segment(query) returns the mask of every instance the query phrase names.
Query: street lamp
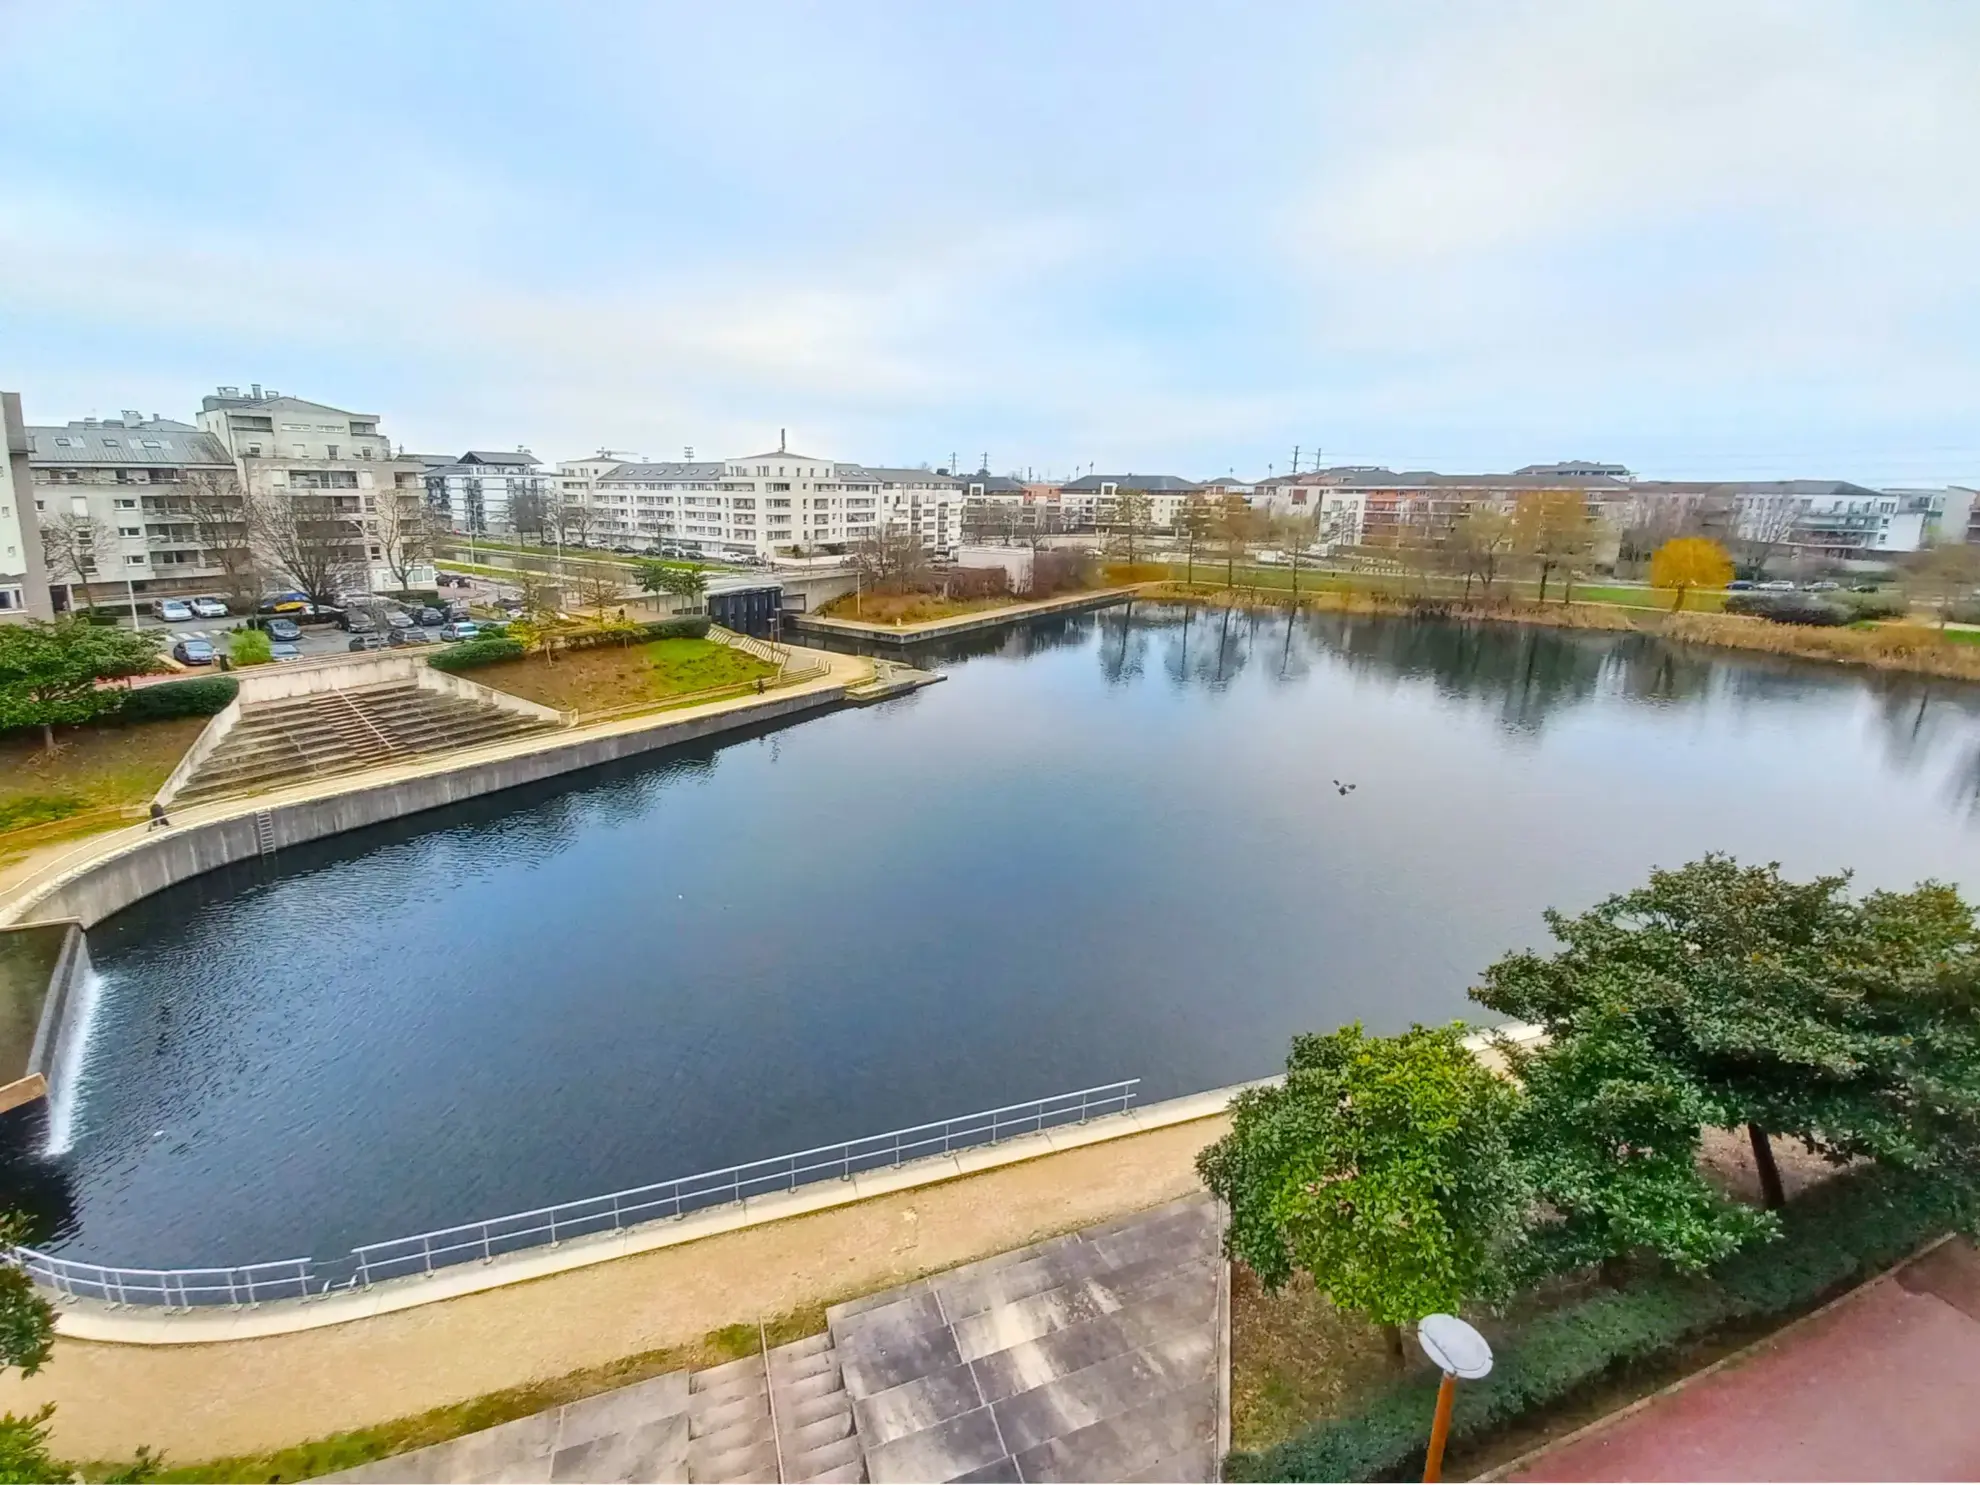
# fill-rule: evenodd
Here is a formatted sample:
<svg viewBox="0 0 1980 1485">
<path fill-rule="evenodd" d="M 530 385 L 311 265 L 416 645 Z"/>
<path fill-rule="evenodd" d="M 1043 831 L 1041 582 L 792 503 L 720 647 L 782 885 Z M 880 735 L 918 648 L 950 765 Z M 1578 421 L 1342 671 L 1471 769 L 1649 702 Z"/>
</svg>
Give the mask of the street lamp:
<svg viewBox="0 0 1980 1485">
<path fill-rule="evenodd" d="M 1442 1371 L 1423 1477 L 1425 1482 L 1439 1482 L 1457 1379 L 1476 1380 L 1489 1375 L 1493 1362 L 1490 1346 L 1476 1329 L 1459 1318 L 1444 1314 L 1431 1314 L 1418 1322 L 1417 1335 L 1423 1350 Z"/>
</svg>

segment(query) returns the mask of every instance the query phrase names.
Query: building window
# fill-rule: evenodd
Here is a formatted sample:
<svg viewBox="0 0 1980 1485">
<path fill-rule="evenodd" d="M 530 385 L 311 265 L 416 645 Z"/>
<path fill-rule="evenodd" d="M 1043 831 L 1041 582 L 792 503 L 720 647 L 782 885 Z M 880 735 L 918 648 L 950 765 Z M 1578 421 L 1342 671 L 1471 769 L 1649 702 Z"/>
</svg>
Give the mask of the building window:
<svg viewBox="0 0 1980 1485">
<path fill-rule="evenodd" d="M 146 560 L 146 556 L 142 554 L 126 555 L 126 561 L 127 565 L 143 565 Z"/>
</svg>

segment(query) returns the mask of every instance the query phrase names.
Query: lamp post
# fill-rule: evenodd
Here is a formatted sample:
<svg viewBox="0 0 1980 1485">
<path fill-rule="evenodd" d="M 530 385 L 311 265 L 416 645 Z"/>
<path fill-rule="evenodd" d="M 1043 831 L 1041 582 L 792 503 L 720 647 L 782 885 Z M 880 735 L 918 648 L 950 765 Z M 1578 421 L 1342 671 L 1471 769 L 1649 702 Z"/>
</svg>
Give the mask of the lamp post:
<svg viewBox="0 0 1980 1485">
<path fill-rule="evenodd" d="M 1493 1362 L 1490 1346 L 1475 1328 L 1457 1317 L 1435 1313 L 1417 1322 L 1418 1341 L 1427 1355 L 1442 1371 L 1423 1477 L 1425 1482 L 1439 1482 L 1457 1379 L 1478 1380 L 1490 1373 Z"/>
</svg>

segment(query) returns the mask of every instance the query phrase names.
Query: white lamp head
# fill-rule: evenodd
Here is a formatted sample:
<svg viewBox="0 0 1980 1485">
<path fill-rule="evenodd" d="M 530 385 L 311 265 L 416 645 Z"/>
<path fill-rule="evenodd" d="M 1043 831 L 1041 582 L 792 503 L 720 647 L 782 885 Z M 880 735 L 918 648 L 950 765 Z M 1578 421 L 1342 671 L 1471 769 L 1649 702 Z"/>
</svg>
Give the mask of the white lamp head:
<svg viewBox="0 0 1980 1485">
<path fill-rule="evenodd" d="M 1491 1372 L 1493 1361 L 1490 1346 L 1483 1336 L 1467 1322 L 1448 1314 L 1432 1314 L 1419 1320 L 1417 1329 L 1418 1341 L 1429 1358 L 1444 1371 L 1465 1380 L 1480 1379 Z"/>
</svg>

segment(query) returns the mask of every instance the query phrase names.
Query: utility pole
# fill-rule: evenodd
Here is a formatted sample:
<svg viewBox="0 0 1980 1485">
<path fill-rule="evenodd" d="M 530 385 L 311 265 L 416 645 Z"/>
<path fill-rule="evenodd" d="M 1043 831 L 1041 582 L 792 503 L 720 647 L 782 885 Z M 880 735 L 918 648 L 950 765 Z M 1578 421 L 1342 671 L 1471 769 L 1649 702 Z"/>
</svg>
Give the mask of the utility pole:
<svg viewBox="0 0 1980 1485">
<path fill-rule="evenodd" d="M 1300 469 L 1300 464 L 1301 446 L 1295 445 L 1292 455 L 1291 466 L 1291 472 L 1296 478 Z"/>
</svg>

